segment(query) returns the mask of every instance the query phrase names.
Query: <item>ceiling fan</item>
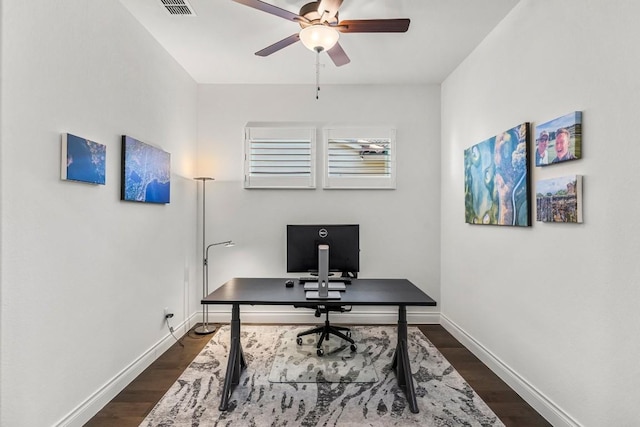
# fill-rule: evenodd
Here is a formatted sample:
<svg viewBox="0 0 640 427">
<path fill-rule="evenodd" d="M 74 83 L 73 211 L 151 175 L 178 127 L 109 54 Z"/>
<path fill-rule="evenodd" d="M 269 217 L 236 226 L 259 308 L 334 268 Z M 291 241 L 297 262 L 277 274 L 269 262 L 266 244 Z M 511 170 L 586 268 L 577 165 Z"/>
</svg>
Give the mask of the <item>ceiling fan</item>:
<svg viewBox="0 0 640 427">
<path fill-rule="evenodd" d="M 339 33 L 371 33 L 394 32 L 405 32 L 409 29 L 410 19 L 395 19 L 339 20 L 338 11 L 344 0 L 323 0 L 315 1 L 305 4 L 297 14 L 259 0 L 232 0 L 238 3 L 272 14 L 299 24 L 301 28 L 300 31 L 273 44 L 255 53 L 259 56 L 268 56 L 300 40 L 309 49 L 317 52 L 326 51 L 329 56 L 336 66 L 343 66 L 351 61 L 338 42 Z"/>
</svg>

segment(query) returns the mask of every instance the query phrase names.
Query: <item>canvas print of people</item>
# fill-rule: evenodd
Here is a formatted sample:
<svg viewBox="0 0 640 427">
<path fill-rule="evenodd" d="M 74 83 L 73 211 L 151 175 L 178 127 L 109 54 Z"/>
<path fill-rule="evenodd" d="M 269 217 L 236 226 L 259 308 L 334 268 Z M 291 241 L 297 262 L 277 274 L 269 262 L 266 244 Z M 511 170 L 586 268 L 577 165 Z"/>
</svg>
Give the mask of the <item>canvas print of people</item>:
<svg viewBox="0 0 640 427">
<path fill-rule="evenodd" d="M 567 176 L 537 181 L 536 184 L 536 220 L 542 222 L 551 222 L 582 223 L 582 175 Z"/>
<path fill-rule="evenodd" d="M 528 155 L 529 149 L 529 123 L 524 123 L 468 148 L 464 152 L 465 178 L 465 222 L 472 224 L 483 224 L 517 226 L 530 226 L 530 213 L 529 204 L 530 196 L 528 171 L 529 167 Z"/>
<path fill-rule="evenodd" d="M 582 144 L 582 112 L 577 111 L 536 126 L 535 134 L 536 140 L 536 166 L 545 166 L 571 160 L 575 160 L 581 158 Z"/>
</svg>

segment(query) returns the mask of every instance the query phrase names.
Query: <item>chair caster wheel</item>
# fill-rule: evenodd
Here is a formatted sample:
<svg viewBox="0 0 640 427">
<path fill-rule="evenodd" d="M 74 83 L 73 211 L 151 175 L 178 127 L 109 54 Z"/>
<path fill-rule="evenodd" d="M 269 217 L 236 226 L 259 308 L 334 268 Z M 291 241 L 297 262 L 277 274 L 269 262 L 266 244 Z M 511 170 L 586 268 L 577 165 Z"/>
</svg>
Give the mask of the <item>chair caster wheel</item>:
<svg viewBox="0 0 640 427">
<path fill-rule="evenodd" d="M 324 353 L 323 349 L 319 348 L 318 350 L 317 348 L 317 354 L 320 358 L 321 357 L 325 354 Z"/>
<path fill-rule="evenodd" d="M 297 337 L 296 339 L 296 343 L 299 345 L 302 345 L 303 341 L 301 337 Z"/>
<path fill-rule="evenodd" d="M 351 344 L 350 348 L 352 352 L 354 352 L 358 349 L 357 348 L 355 344 Z"/>
</svg>

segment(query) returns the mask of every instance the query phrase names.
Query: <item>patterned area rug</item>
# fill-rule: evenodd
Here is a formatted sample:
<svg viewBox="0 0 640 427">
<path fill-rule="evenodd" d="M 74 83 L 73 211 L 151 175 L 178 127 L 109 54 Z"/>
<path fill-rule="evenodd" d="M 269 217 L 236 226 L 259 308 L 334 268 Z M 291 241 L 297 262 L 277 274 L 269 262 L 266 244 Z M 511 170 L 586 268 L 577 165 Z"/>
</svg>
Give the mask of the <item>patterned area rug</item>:
<svg viewBox="0 0 640 427">
<path fill-rule="evenodd" d="M 358 328 L 352 329 L 352 337 L 355 341 L 357 346 L 356 351 L 351 351 L 349 342 L 333 336 L 322 343 L 323 357 L 318 357 L 316 344 L 320 336 L 315 334 L 301 337 L 301 344 L 297 345 L 297 333 L 305 330 L 297 327 L 282 329 L 277 338 L 275 355 L 269 377 L 269 382 L 285 383 L 294 382 L 303 383 L 330 382 L 334 383 L 341 382 L 358 383 L 379 381 L 372 361 L 369 346 L 359 345 L 364 341 Z"/>
<path fill-rule="evenodd" d="M 247 365 L 231 397 L 228 411 L 221 413 L 218 409 L 226 369 L 230 335 L 228 326 L 223 326 L 168 391 L 143 422 L 141 426 L 301 426 L 305 427 L 322 426 L 424 426 L 503 426 L 497 417 L 418 329 L 409 327 L 409 354 L 420 413 L 415 414 L 409 410 L 403 391 L 399 388 L 391 366 L 396 340 L 395 326 L 355 326 L 359 336 L 358 347 L 366 349 L 378 375 L 378 381 L 373 383 L 338 382 L 300 383 L 274 383 L 267 380 L 284 335 L 304 330 L 302 326 L 268 326 L 242 325 L 241 340 Z"/>
</svg>

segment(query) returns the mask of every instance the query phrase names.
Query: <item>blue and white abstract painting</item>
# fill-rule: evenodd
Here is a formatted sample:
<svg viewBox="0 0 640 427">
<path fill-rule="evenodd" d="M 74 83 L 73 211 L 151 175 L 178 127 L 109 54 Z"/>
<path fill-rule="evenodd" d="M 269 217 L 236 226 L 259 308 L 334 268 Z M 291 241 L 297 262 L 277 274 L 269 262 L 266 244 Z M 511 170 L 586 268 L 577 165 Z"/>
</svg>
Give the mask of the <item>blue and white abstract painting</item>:
<svg viewBox="0 0 640 427">
<path fill-rule="evenodd" d="M 64 133 L 62 137 L 61 179 L 66 180 L 83 182 L 95 184 L 105 185 L 106 179 L 106 146 L 72 134 Z"/>
<path fill-rule="evenodd" d="M 122 139 L 122 170 L 121 199 L 128 201 L 168 204 L 170 200 L 170 153 L 164 151 L 125 135 Z"/>
</svg>

